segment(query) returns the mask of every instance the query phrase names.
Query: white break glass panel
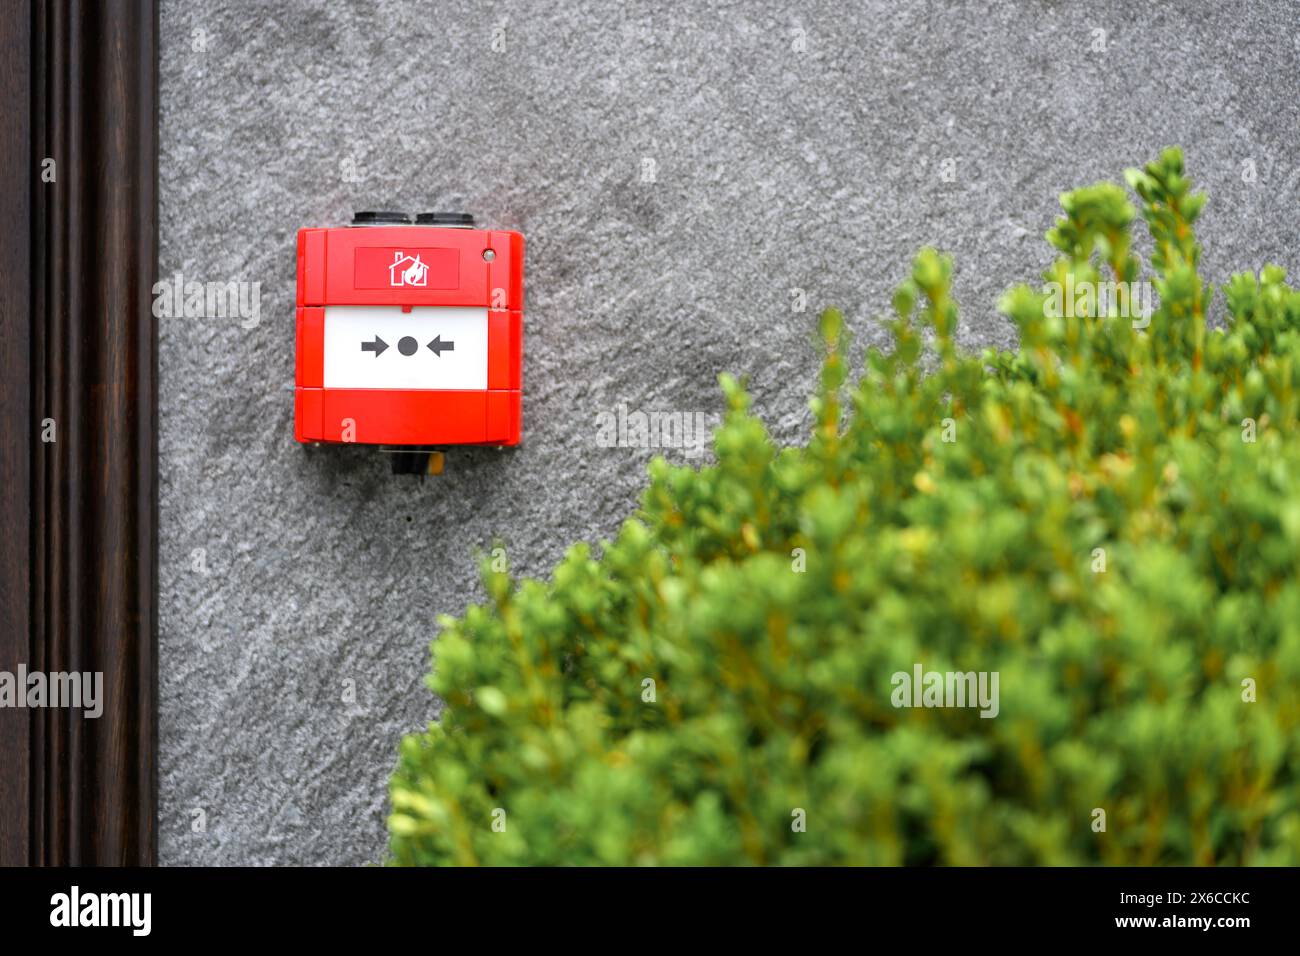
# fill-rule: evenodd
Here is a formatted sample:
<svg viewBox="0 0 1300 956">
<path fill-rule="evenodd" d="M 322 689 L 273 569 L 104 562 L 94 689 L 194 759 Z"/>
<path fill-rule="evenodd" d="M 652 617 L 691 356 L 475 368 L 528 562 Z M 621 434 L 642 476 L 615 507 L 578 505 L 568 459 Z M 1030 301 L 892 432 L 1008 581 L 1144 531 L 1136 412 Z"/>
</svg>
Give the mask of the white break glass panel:
<svg viewBox="0 0 1300 956">
<path fill-rule="evenodd" d="M 415 307 L 405 313 L 397 306 L 325 306 L 324 311 L 324 388 L 463 390 L 486 390 L 488 322 L 487 309 L 462 307 Z"/>
</svg>

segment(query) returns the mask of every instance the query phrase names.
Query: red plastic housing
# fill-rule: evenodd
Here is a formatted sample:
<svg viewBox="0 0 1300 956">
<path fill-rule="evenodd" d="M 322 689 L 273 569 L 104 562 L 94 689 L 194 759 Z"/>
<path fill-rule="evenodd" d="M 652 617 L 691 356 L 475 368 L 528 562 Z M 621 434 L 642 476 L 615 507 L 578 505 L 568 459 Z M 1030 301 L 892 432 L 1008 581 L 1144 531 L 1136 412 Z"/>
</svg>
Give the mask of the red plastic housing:
<svg viewBox="0 0 1300 956">
<path fill-rule="evenodd" d="M 295 438 L 301 442 L 352 442 L 364 444 L 432 446 L 464 444 L 513 446 L 519 444 L 521 427 L 523 270 L 524 238 L 518 232 L 398 225 L 300 229 L 297 248 Z M 410 315 L 413 333 L 417 316 L 437 317 L 436 307 L 457 307 L 461 314 L 471 309 L 476 339 L 481 338 L 479 309 L 486 314 L 486 367 L 484 376 L 475 351 L 471 376 L 482 388 L 424 387 L 326 387 L 326 323 L 331 307 L 382 306 L 389 329 L 394 318 Z M 398 370 L 406 353 L 384 339 L 384 355 L 356 340 L 364 360 L 388 361 L 373 368 Z M 436 369 L 467 361 L 465 343 L 460 350 L 418 355 Z M 450 348 L 439 342 L 420 343 L 418 349 Z M 402 274 L 412 264 L 418 271 Z"/>
</svg>

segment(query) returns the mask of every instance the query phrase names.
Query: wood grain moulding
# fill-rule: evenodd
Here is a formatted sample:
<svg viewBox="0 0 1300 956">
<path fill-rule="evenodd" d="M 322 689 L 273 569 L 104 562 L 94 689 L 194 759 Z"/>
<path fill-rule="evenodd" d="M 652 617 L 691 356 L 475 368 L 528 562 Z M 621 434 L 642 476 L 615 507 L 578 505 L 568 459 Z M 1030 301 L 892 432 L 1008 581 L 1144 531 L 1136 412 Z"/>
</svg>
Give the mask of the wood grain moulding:
<svg viewBox="0 0 1300 956">
<path fill-rule="evenodd" d="M 96 719 L 71 706 L 0 706 L 0 865 L 150 865 L 156 858 L 156 724 L 157 330 L 150 303 L 157 259 L 157 10 L 154 2 L 35 2 L 0 17 L 0 108 L 5 132 L 0 215 L 0 615 L 0 674 L 18 672 L 103 674 L 102 712 Z"/>
</svg>

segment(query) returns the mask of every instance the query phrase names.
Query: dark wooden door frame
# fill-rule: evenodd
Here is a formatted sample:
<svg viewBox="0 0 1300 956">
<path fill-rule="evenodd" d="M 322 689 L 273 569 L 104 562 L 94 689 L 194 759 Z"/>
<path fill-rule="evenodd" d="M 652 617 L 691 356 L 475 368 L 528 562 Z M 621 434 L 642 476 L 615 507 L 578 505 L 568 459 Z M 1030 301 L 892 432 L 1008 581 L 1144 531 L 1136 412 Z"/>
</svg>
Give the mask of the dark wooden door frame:
<svg viewBox="0 0 1300 956">
<path fill-rule="evenodd" d="M 156 861 L 157 435 L 157 332 L 151 297 L 157 263 L 157 12 L 155 0 L 34 0 L 0 17 L 0 128 L 7 140 L 0 152 L 0 524 L 0 671 L 103 672 L 103 715 L 91 720 L 80 708 L 0 708 L 0 865 L 150 865 Z"/>
</svg>

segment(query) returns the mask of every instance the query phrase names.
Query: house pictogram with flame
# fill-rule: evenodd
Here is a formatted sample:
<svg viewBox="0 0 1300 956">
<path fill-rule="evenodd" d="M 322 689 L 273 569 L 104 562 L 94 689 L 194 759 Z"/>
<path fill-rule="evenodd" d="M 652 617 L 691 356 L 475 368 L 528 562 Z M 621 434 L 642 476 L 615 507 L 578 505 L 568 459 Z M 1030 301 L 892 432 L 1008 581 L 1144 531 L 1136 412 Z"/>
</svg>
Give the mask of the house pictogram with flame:
<svg viewBox="0 0 1300 956">
<path fill-rule="evenodd" d="M 394 254 L 394 262 L 389 266 L 390 280 L 390 285 L 394 287 L 408 286 L 415 287 L 423 287 L 427 285 L 428 277 L 428 266 L 421 260 L 419 255 L 412 256 L 406 255 L 398 249 Z"/>
</svg>

